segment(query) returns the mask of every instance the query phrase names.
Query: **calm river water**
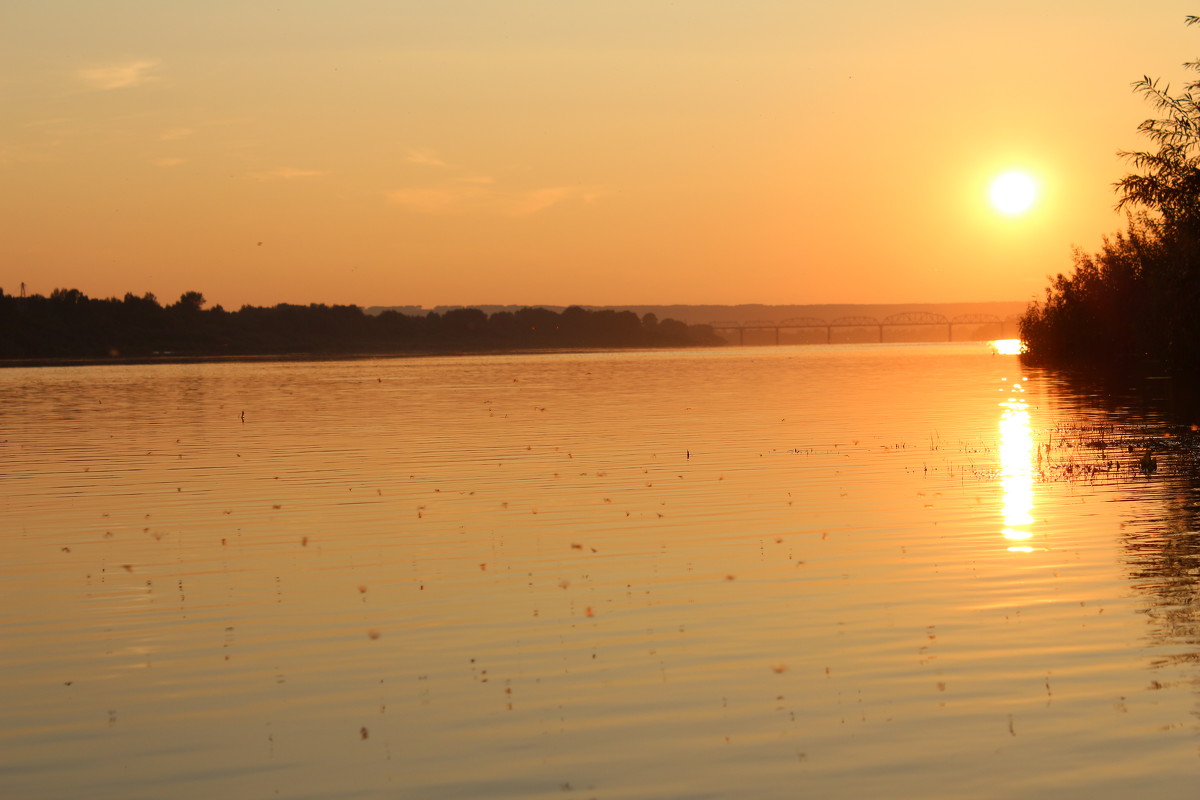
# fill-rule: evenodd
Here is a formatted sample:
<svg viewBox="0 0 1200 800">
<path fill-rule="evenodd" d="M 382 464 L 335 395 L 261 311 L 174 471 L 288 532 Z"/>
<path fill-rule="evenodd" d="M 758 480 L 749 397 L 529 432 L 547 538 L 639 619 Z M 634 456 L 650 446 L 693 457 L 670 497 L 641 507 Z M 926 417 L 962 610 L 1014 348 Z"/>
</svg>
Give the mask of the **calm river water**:
<svg viewBox="0 0 1200 800">
<path fill-rule="evenodd" d="M 0 370 L 0 547 L 0 796 L 7 798 L 689 798 L 1194 798 L 1200 776 L 1200 556 L 1197 483 L 1170 424 L 1153 407 L 1112 407 L 979 342 L 302 362 L 72 367 Z"/>
</svg>

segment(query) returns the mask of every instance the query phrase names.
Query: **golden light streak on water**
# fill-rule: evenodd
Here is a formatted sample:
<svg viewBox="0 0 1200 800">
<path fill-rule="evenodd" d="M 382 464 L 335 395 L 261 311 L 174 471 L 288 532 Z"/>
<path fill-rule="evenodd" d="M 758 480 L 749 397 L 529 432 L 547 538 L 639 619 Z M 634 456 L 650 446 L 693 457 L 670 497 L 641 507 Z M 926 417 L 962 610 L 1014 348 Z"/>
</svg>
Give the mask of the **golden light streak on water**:
<svg viewBox="0 0 1200 800">
<path fill-rule="evenodd" d="M 1023 542 L 1033 537 L 1030 527 L 1033 523 L 1034 441 L 1030 424 L 1029 405 L 1015 395 L 1025 392 L 1021 384 L 1013 384 L 1012 389 L 1014 396 L 999 404 L 1002 410 L 999 424 L 1000 442 L 999 447 L 1004 510 L 1004 527 L 1002 533 L 1005 539 L 1014 542 Z M 1015 552 L 1029 552 L 1033 549 L 1026 545 L 1015 545 L 1008 550 Z"/>
<path fill-rule="evenodd" d="M 1002 339 L 995 340 L 990 343 L 996 353 L 1002 355 L 1018 355 L 1026 351 L 1026 347 L 1023 341 L 1019 339 Z"/>
</svg>

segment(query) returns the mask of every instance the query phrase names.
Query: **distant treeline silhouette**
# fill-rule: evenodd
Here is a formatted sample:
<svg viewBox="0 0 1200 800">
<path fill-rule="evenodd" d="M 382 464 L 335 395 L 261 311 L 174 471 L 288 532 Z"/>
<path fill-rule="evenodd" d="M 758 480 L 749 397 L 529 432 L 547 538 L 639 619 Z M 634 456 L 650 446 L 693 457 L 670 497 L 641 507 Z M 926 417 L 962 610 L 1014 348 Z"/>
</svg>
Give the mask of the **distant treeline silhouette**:
<svg viewBox="0 0 1200 800">
<path fill-rule="evenodd" d="M 1182 93 L 1173 95 L 1156 81 L 1145 77 L 1133 85 L 1164 117 L 1143 122 L 1138 129 L 1157 145 L 1156 151 L 1119 153 L 1139 171 L 1117 182 L 1118 208 L 1130 208 L 1127 230 L 1106 239 L 1100 252 L 1094 255 L 1076 252 L 1074 273 L 1053 277 L 1044 301 L 1032 303 L 1021 320 L 1020 331 L 1032 359 L 1052 363 L 1132 369 L 1161 369 L 1179 375 L 1195 374 L 1200 364 L 1200 80 L 1186 84 Z M 1200 24 L 1200 17 L 1187 17 L 1188 25 Z M 1200 72 L 1200 61 L 1186 66 Z"/>
<path fill-rule="evenodd" d="M 534 307 L 488 315 L 471 307 L 412 317 L 392 311 L 368 316 L 358 305 L 279 305 L 268 307 L 245 306 L 234 312 L 218 306 L 205 310 L 205 299 L 200 292 L 186 292 L 173 304 L 162 306 L 152 293 L 139 297 L 127 292 L 124 298 L 92 299 L 75 289 L 56 289 L 48 296 L 21 297 L 0 293 L 0 359 L 149 357 L 154 356 L 223 356 L 484 351 L 522 349 L 666 347 L 724 344 L 709 327 L 614 310 L 589 311 L 575 305 L 559 312 Z"/>
</svg>

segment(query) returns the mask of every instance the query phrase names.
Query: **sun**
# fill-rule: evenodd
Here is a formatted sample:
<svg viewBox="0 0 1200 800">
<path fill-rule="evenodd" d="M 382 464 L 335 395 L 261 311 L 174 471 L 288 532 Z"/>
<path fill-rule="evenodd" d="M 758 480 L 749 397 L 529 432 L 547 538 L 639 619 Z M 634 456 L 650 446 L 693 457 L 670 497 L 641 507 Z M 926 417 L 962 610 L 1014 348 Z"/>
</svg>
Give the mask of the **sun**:
<svg viewBox="0 0 1200 800">
<path fill-rule="evenodd" d="M 993 207 L 1000 212 L 1007 215 L 1021 214 L 1031 208 L 1037 198 L 1038 188 L 1036 183 L 1028 174 L 1018 171 L 1009 171 L 994 179 L 990 186 L 989 195 Z"/>
</svg>

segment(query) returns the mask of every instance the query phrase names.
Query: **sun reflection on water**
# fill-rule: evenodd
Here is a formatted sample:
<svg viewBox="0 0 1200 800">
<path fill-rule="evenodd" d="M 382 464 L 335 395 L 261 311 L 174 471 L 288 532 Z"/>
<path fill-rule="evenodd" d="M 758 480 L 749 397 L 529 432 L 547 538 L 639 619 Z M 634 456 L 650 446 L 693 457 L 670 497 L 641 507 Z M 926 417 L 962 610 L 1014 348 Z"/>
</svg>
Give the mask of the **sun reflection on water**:
<svg viewBox="0 0 1200 800">
<path fill-rule="evenodd" d="M 1024 391 L 1020 384 L 1012 384 L 1014 396 L 999 404 L 1003 410 L 999 422 L 1001 483 L 1004 494 L 1004 538 L 1013 543 L 1008 549 L 1013 552 L 1031 552 L 1034 548 L 1022 543 L 1032 538 L 1033 511 L 1034 443 L 1027 403 L 1017 396 Z"/>
<path fill-rule="evenodd" d="M 1026 347 L 1024 342 L 1019 339 L 1001 339 L 990 342 L 993 349 L 998 355 L 1017 355 L 1026 352 Z"/>
</svg>

